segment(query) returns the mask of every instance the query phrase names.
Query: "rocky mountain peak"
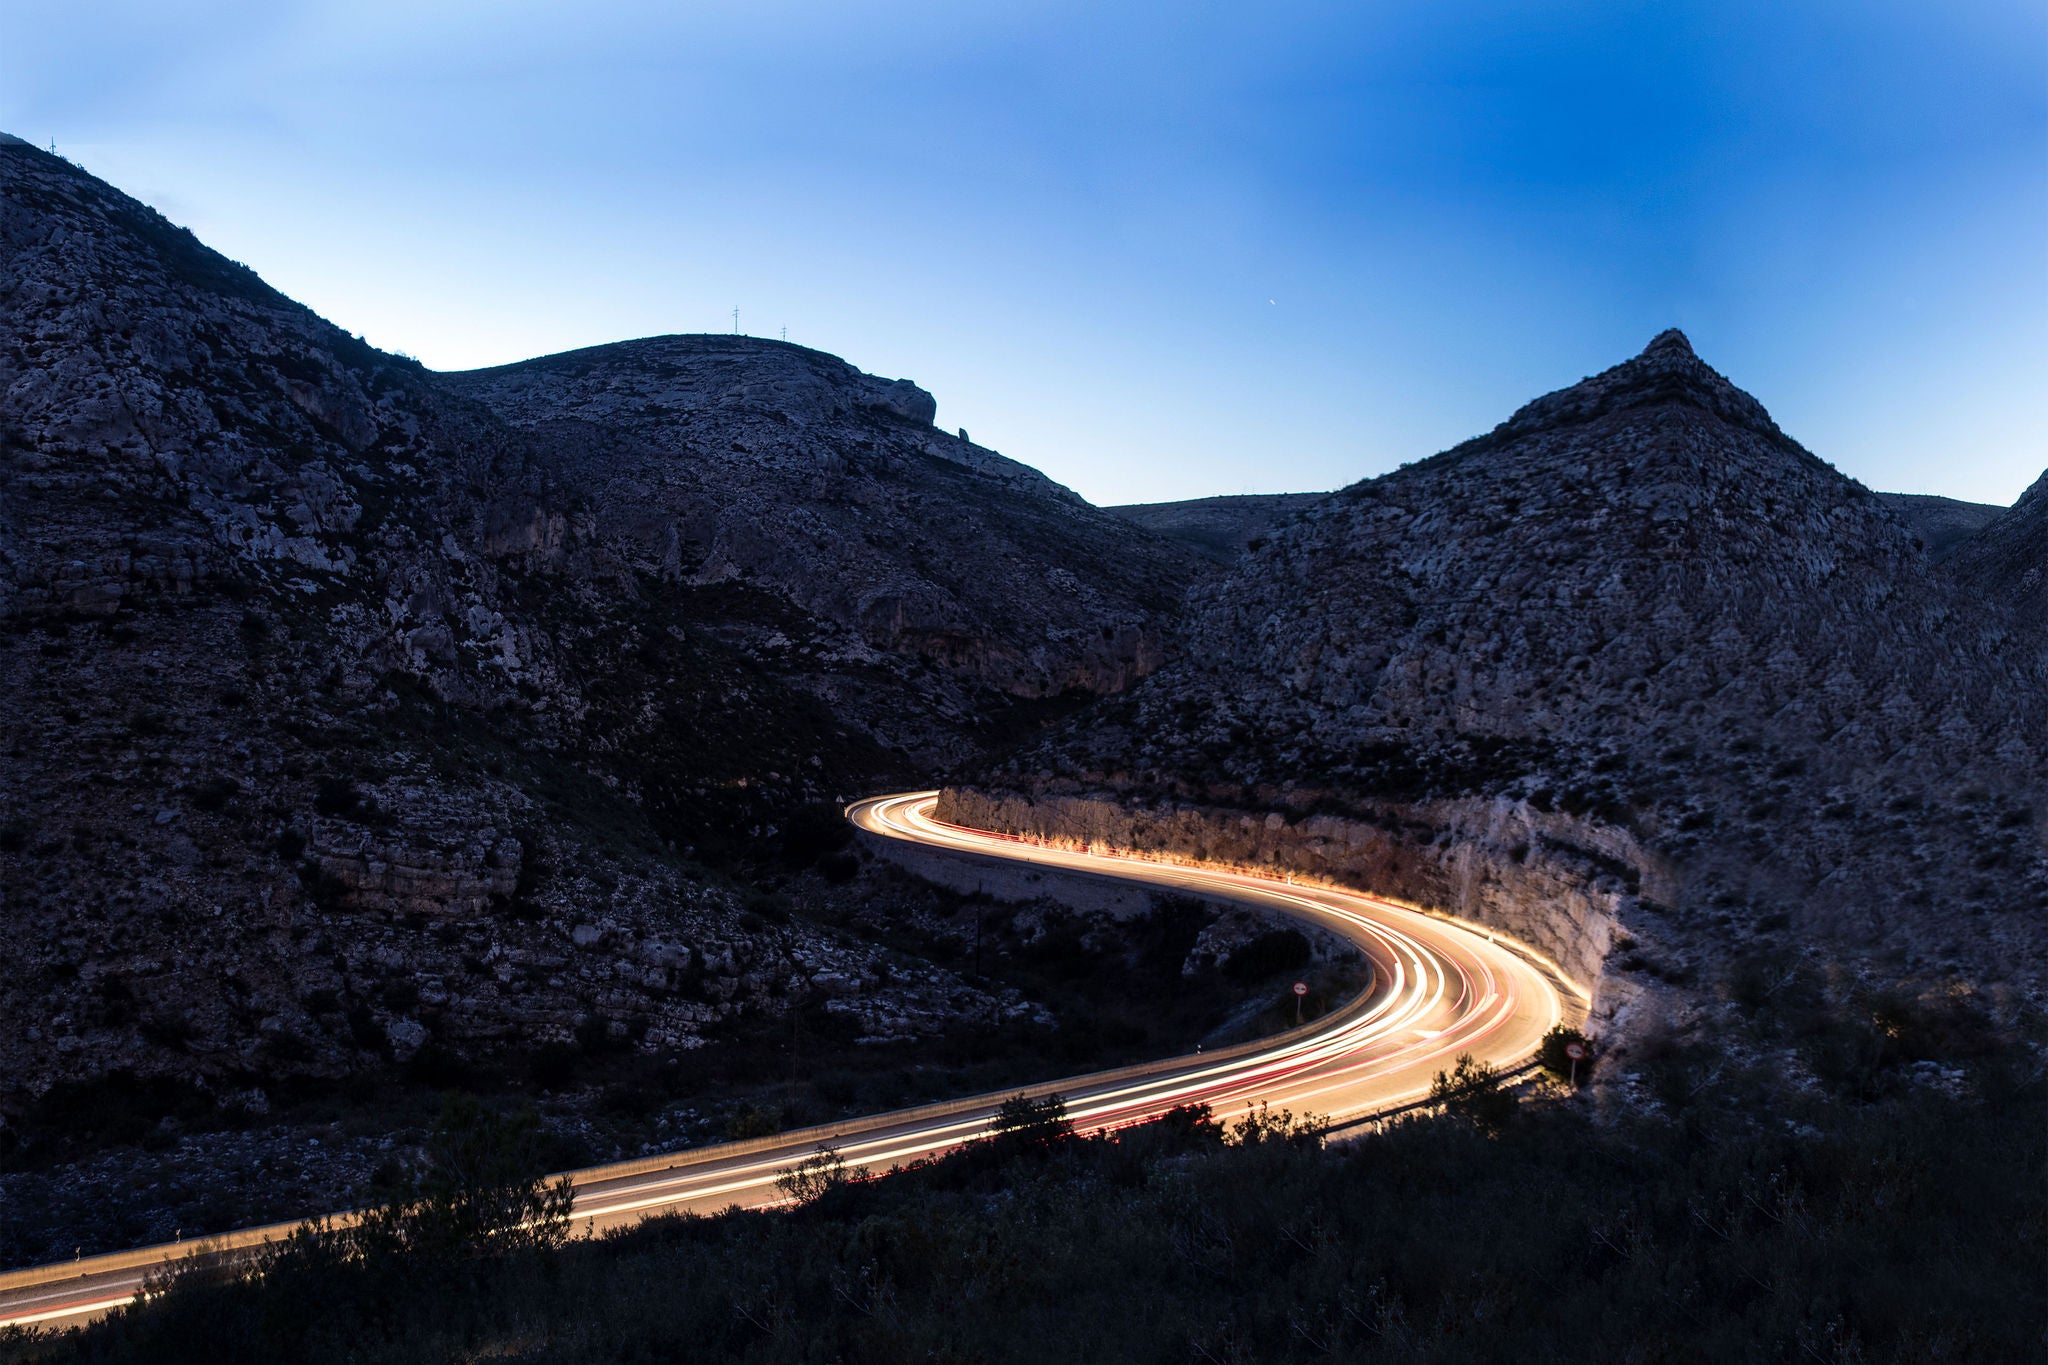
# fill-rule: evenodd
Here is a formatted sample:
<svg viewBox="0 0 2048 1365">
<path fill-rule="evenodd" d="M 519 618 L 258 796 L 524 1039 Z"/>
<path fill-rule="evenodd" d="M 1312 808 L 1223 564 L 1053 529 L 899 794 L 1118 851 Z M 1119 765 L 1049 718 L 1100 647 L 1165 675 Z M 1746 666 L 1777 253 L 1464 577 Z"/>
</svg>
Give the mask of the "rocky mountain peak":
<svg viewBox="0 0 2048 1365">
<path fill-rule="evenodd" d="M 1694 357 L 1695 353 L 1688 338 L 1679 328 L 1668 328 L 1653 337 L 1642 353 L 1645 356 L 1667 351 L 1678 353 L 1688 357 Z"/>
<path fill-rule="evenodd" d="M 557 415 L 606 420 L 653 401 L 678 414 L 718 408 L 742 408 L 774 413 L 795 423 L 814 424 L 863 410 L 889 414 L 915 425 L 929 426 L 936 417 L 936 399 L 908 378 L 892 380 L 864 373 L 837 356 L 773 339 L 721 334 L 664 335 L 591 347 L 475 372 L 474 381 L 507 393 L 529 389 L 544 376 L 560 396 Z"/>
<path fill-rule="evenodd" d="M 1809 461 L 1813 458 L 1779 429 L 1762 404 L 1700 359 L 1683 333 L 1674 328 L 1658 334 L 1638 356 L 1573 385 L 1530 402 L 1488 435 L 1454 450 L 1454 454 L 1479 445 L 1493 445 L 1548 429 L 1595 424 L 1612 415 L 1640 409 L 1689 409 L 1764 436 L 1789 455 Z"/>
<path fill-rule="evenodd" d="M 1669 979 L 1787 932 L 1829 954 L 1887 953 L 1914 967 L 1990 972 L 2034 984 L 2048 977 L 2037 926 L 2048 905 L 2048 855 L 2037 819 L 2048 722 L 2037 652 L 2012 648 L 2015 617 L 2040 585 L 2044 497 L 2030 496 L 1956 555 L 1956 571 L 1981 593 L 1961 596 L 1887 503 L 1805 451 L 1672 331 L 1630 360 L 1526 406 L 1490 435 L 1315 502 L 1188 599 L 1181 658 L 951 799 L 953 818 L 1055 835 L 1298 867 L 1502 924 L 1601 984 L 1605 1009 L 1627 999 L 1652 962 Z M 1609 951 L 1626 941 L 1657 946 L 1613 962 Z"/>
</svg>

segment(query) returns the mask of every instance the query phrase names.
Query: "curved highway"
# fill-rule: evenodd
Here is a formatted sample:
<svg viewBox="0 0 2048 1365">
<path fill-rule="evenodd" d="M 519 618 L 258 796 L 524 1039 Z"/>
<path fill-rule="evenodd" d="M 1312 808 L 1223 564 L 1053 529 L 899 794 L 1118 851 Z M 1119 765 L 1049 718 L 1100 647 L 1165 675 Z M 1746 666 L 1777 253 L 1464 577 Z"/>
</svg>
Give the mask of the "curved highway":
<svg viewBox="0 0 2048 1365">
<path fill-rule="evenodd" d="M 1579 1016 L 1585 993 L 1536 955 L 1486 931 L 1353 892 L 1229 869 L 1154 861 L 1110 852 L 1062 849 L 937 821 L 935 791 L 872 798 L 849 807 L 848 819 L 872 837 L 906 841 L 946 854 L 1029 863 L 1064 872 L 1108 877 L 1278 912 L 1328 929 L 1356 947 L 1373 966 L 1372 986 L 1362 997 L 1303 1028 L 1252 1043 L 1029 1087 L 1029 1093 L 1063 1095 L 1069 1116 L 1084 1132 L 1138 1123 L 1179 1105 L 1209 1103 L 1221 1119 L 1260 1103 L 1342 1123 L 1426 1098 L 1432 1078 L 1462 1052 L 1506 1068 L 1526 1061 L 1547 1029 Z M 949 1150 L 984 1134 L 1005 1092 L 573 1172 L 577 1232 L 601 1231 L 660 1213 L 774 1204 L 778 1174 L 830 1142 L 849 1165 L 877 1171 Z M 0 1324 L 62 1326 L 84 1322 L 134 1298 L 148 1275 L 185 1256 L 235 1257 L 284 1236 L 295 1224 L 277 1224 L 194 1243 L 160 1246 L 0 1274 Z"/>
</svg>

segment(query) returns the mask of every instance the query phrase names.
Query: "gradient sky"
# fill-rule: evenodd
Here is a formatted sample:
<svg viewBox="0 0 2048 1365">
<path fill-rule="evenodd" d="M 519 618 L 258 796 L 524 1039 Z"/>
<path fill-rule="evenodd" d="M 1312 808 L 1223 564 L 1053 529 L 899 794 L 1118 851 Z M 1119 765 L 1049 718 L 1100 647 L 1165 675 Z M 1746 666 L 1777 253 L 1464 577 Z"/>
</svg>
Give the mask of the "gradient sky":
<svg viewBox="0 0 2048 1365">
<path fill-rule="evenodd" d="M 1105 503 L 1338 487 L 1485 431 L 1525 400 L 1629 356 L 1671 324 L 1810 448 L 1872 487 L 2009 503 L 2048 462 L 2048 8 L 2032 0 L 1913 2 L 1142 4 L 575 3 L 10 0 L 0 47 L 0 127 L 56 150 L 156 207 L 341 325 L 441 369 L 479 366 L 637 335 L 731 328 L 803 342 L 935 392 L 941 420 Z"/>
</svg>

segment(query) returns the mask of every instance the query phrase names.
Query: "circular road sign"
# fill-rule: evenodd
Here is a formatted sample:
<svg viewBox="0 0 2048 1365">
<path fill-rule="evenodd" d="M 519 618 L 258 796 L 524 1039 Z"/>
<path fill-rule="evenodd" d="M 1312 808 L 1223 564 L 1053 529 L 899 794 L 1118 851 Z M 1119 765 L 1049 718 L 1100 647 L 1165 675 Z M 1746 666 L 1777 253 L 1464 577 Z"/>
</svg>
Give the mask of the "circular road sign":
<svg viewBox="0 0 2048 1365">
<path fill-rule="evenodd" d="M 1575 1041 L 1566 1044 L 1564 1051 L 1567 1057 L 1574 1062 L 1583 1059 L 1586 1054 L 1586 1050 L 1583 1044 Z"/>
<path fill-rule="evenodd" d="M 1292 990 L 1297 997 L 1307 995 L 1309 989 L 1306 983 L 1298 981 L 1293 984 Z"/>
</svg>

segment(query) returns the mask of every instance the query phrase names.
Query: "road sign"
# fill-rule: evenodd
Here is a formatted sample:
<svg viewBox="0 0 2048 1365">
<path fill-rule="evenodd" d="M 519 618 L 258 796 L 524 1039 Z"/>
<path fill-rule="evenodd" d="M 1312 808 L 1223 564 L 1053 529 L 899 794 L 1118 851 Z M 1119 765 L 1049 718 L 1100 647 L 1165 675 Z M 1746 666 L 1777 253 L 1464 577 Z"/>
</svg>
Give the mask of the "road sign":
<svg viewBox="0 0 2048 1365">
<path fill-rule="evenodd" d="M 1575 1062 L 1583 1059 L 1586 1054 L 1586 1049 L 1582 1043 L 1574 1041 L 1566 1044 L 1564 1049 L 1566 1057 Z"/>
<path fill-rule="evenodd" d="M 1297 996 L 1305 996 L 1308 992 L 1309 988 L 1305 982 L 1298 981 L 1293 984 L 1292 991 Z"/>
<path fill-rule="evenodd" d="M 1297 1027 L 1303 1022 L 1303 1011 L 1304 999 L 1308 992 L 1308 985 L 1304 982 L 1298 981 L 1293 984 L 1292 990 L 1297 1000 Z"/>
</svg>

